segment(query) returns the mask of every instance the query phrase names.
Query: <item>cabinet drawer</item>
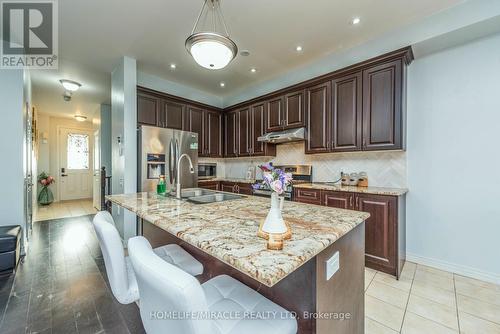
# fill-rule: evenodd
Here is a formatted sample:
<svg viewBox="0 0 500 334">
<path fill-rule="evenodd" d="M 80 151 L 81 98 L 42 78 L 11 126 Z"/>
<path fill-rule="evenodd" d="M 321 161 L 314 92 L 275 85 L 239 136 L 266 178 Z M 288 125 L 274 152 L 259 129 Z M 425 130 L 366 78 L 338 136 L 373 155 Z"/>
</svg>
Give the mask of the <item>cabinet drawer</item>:
<svg viewBox="0 0 500 334">
<path fill-rule="evenodd" d="M 230 182 L 222 182 L 220 185 L 220 190 L 226 192 L 236 192 L 236 188 L 235 185 L 237 184 Z"/>
<path fill-rule="evenodd" d="M 321 191 L 321 201 L 323 205 L 330 207 L 338 208 L 343 209 L 354 209 L 354 200 L 355 194 L 347 192 L 325 191 Z"/>
<path fill-rule="evenodd" d="M 199 182 L 198 187 L 201 188 L 218 191 L 219 189 L 219 182 L 215 181 L 211 182 Z"/>
<path fill-rule="evenodd" d="M 296 189 L 295 190 L 295 201 L 313 204 L 317 204 L 320 205 L 321 203 L 321 194 L 320 190 L 312 189 L 302 189 L 298 188 Z"/>
</svg>

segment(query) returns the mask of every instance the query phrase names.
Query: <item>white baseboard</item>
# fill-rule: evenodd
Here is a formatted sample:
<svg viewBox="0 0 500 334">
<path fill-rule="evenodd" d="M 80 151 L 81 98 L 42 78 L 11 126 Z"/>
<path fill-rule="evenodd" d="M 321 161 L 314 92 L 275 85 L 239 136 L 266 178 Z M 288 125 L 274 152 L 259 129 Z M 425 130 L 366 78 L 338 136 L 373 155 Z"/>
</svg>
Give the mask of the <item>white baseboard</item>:
<svg viewBox="0 0 500 334">
<path fill-rule="evenodd" d="M 464 276 L 480 280 L 497 284 L 500 284 L 500 274 L 482 271 L 475 268 L 470 267 L 456 264 L 445 261 L 432 258 L 423 257 L 415 254 L 407 253 L 406 256 L 406 260 L 438 269 L 458 274 Z"/>
</svg>

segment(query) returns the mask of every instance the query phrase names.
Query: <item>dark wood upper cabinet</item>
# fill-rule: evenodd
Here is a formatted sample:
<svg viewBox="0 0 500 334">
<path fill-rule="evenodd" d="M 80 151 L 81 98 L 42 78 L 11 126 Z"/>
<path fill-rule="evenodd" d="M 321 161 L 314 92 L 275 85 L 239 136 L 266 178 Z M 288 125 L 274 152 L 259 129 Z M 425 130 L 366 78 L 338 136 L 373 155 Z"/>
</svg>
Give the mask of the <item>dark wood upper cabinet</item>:
<svg viewBox="0 0 500 334">
<path fill-rule="evenodd" d="M 305 125 L 304 118 L 304 90 L 300 90 L 300 91 L 289 93 L 284 96 L 284 120 L 283 124 L 285 129 L 288 129 L 302 127 Z"/>
<path fill-rule="evenodd" d="M 160 123 L 159 125 L 163 127 L 168 128 L 182 130 L 183 128 L 183 118 L 185 106 L 184 104 L 179 103 L 167 100 L 162 100 L 161 107 L 159 115 Z"/>
<path fill-rule="evenodd" d="M 238 122 L 237 120 L 238 116 L 237 111 L 230 111 L 225 114 L 225 135 L 224 156 L 229 157 L 236 157 L 238 153 L 238 141 L 239 143 L 238 136 Z"/>
<path fill-rule="evenodd" d="M 267 110 L 267 115 L 266 124 L 267 122 L 266 132 L 280 131 L 286 129 L 290 129 L 304 126 L 304 90 L 293 92 L 273 98 L 265 102 L 265 106 Z"/>
<path fill-rule="evenodd" d="M 251 124 L 250 131 L 251 137 L 250 154 L 254 156 L 276 156 L 276 145 L 269 143 L 265 143 L 258 141 L 258 138 L 266 133 L 266 124 L 267 116 L 266 103 L 263 102 L 252 105 L 250 110 L 251 114 L 250 113 Z"/>
<path fill-rule="evenodd" d="M 220 112 L 214 111 L 206 111 L 205 134 L 205 155 L 209 157 L 222 157 L 222 116 Z"/>
<path fill-rule="evenodd" d="M 331 119 L 332 123 L 331 152 L 342 151 L 354 151 L 361 150 L 362 146 L 362 75 L 360 71 L 356 73 L 334 79 L 332 82 L 332 115 Z"/>
<path fill-rule="evenodd" d="M 397 262 L 397 242 L 398 238 L 397 231 L 397 197 L 368 194 L 356 194 L 356 210 L 370 213 L 370 217 L 366 220 L 365 227 L 365 261 L 368 266 L 394 274 L 396 274 Z"/>
<path fill-rule="evenodd" d="M 278 131 L 282 130 L 284 125 L 283 123 L 284 117 L 284 100 L 282 96 L 274 98 L 266 101 L 267 111 L 267 132 Z"/>
<path fill-rule="evenodd" d="M 159 123 L 158 113 L 160 106 L 160 100 L 157 96 L 150 95 L 143 93 L 139 93 L 137 96 L 137 120 L 138 124 L 153 126 L 161 126 Z"/>
<path fill-rule="evenodd" d="M 398 59 L 393 61 L 374 66 L 363 71 L 363 150 L 390 150 L 401 149 L 403 142 L 402 138 L 403 130 L 403 126 L 402 122 L 403 116 L 402 99 L 403 89 L 402 60 Z"/>
<path fill-rule="evenodd" d="M 406 47 L 283 89 L 222 110 L 146 88 L 138 87 L 137 102 L 137 116 L 138 124 L 157 126 L 196 132 L 199 134 L 199 156 L 230 157 L 255 155 L 266 156 L 276 155 L 276 145 L 258 142 L 257 138 L 265 133 L 306 126 L 305 154 L 335 152 L 382 150 L 399 150 L 405 148 L 405 113 L 406 69 L 413 59 L 412 47 Z M 210 114 L 210 110 L 220 112 L 218 123 L 216 114 Z"/>
<path fill-rule="evenodd" d="M 222 115 L 217 111 L 206 110 L 190 106 L 186 109 L 188 110 L 189 127 L 187 130 L 198 134 L 198 155 L 201 157 L 222 157 Z"/>
<path fill-rule="evenodd" d="M 250 108 L 246 107 L 238 110 L 237 112 L 238 118 L 237 116 L 238 128 L 238 156 L 250 156 L 250 149 L 249 151 L 250 144 L 250 127 L 251 123 L 250 116 Z"/>
<path fill-rule="evenodd" d="M 263 102 L 251 106 L 251 138 L 251 148 L 250 150 L 252 155 L 265 155 L 265 148 L 266 144 L 257 140 L 259 137 L 264 135 L 266 127 L 265 126 L 265 120 L 266 116 L 265 103 Z"/>
<path fill-rule="evenodd" d="M 329 124 L 331 105 L 331 82 L 326 82 L 315 86 L 307 88 L 305 91 L 306 96 L 305 99 L 306 127 L 307 131 L 306 136 L 306 153 L 317 153 L 328 152 L 330 148 L 329 142 L 331 138 L 329 134 L 330 130 Z"/>
<path fill-rule="evenodd" d="M 188 116 L 189 124 L 188 131 L 198 133 L 198 156 L 205 156 L 206 152 L 204 133 L 204 120 L 205 111 L 202 109 L 190 106 L 187 107 L 188 112 Z"/>
</svg>

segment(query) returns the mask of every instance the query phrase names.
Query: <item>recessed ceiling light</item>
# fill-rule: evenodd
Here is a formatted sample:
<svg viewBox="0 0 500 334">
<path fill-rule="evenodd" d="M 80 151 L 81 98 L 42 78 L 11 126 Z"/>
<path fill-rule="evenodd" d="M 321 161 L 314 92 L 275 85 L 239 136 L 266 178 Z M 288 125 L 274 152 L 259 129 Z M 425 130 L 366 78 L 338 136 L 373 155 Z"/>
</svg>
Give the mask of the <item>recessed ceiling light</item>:
<svg viewBox="0 0 500 334">
<path fill-rule="evenodd" d="M 74 117 L 77 121 L 82 122 L 86 121 L 87 119 L 87 117 L 82 115 L 75 115 Z"/>
<path fill-rule="evenodd" d="M 75 81 L 65 79 L 61 79 L 60 82 L 67 91 L 74 92 L 78 90 L 81 86 L 81 84 Z"/>
<path fill-rule="evenodd" d="M 356 17 L 352 19 L 351 23 L 352 25 L 356 25 L 360 23 L 360 21 L 361 21 L 359 17 Z"/>
<path fill-rule="evenodd" d="M 296 46 L 296 50 L 297 52 L 301 52 L 303 50 L 302 46 L 298 45 L 300 46 Z"/>
<path fill-rule="evenodd" d="M 224 82 L 220 82 L 220 87 L 225 87 L 225 83 Z"/>
<path fill-rule="evenodd" d="M 256 73 L 257 71 L 257 69 L 256 68 L 252 68 L 249 70 L 253 73 Z"/>
<path fill-rule="evenodd" d="M 172 63 L 170 65 L 170 69 L 175 70 L 176 68 L 176 64 Z"/>
</svg>

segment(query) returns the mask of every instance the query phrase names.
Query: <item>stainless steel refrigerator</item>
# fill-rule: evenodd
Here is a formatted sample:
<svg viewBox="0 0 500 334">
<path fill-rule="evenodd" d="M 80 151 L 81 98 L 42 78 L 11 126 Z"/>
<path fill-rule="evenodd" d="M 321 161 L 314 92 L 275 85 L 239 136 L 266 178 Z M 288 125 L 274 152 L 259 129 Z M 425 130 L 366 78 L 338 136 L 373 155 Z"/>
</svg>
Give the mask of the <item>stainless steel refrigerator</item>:
<svg viewBox="0 0 500 334">
<path fill-rule="evenodd" d="M 138 163 L 138 190 L 149 192 L 156 191 L 156 186 L 160 175 L 165 175 L 166 179 L 167 192 L 175 192 L 177 172 L 177 162 L 180 156 L 185 153 L 189 155 L 195 168 L 194 173 L 190 173 L 189 163 L 187 159 L 182 159 L 180 167 L 180 182 L 182 188 L 188 188 L 197 187 L 198 181 L 198 134 L 185 131 L 145 126 L 141 126 L 138 131 L 138 152 L 139 156 Z"/>
</svg>

